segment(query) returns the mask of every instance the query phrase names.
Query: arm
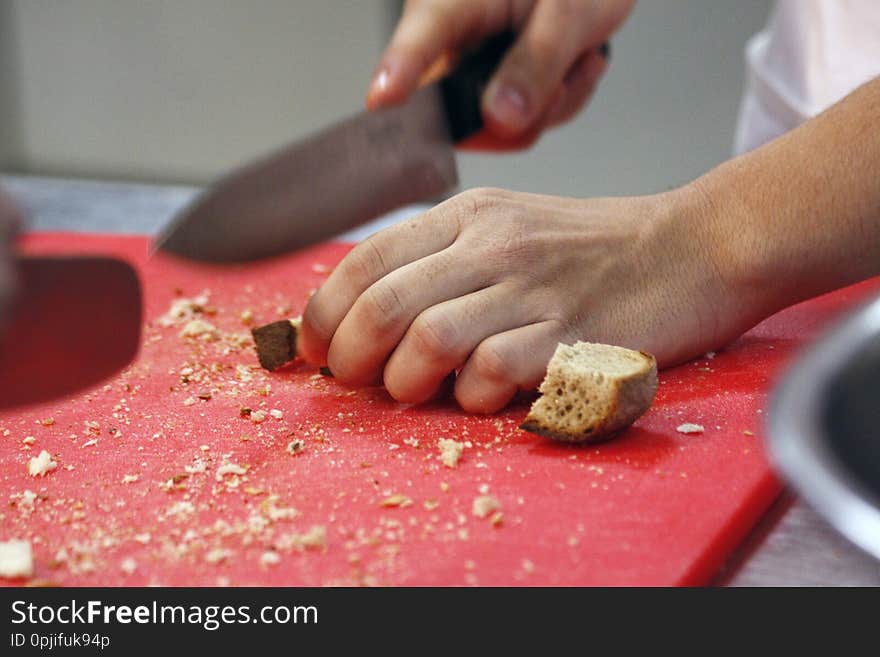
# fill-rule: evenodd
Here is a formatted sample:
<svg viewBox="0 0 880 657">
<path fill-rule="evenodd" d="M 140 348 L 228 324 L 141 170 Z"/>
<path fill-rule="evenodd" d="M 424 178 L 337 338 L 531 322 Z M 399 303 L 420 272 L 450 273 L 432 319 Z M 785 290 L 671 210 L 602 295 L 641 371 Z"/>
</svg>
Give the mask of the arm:
<svg viewBox="0 0 880 657">
<path fill-rule="evenodd" d="M 314 362 L 327 363 L 338 379 L 354 386 L 382 380 L 393 397 L 408 403 L 429 400 L 449 373 L 456 369 L 455 396 L 464 409 L 489 413 L 505 405 L 518 390 L 537 386 L 557 343 L 585 339 L 652 351 L 661 366 L 677 363 L 730 342 L 761 319 L 787 305 L 880 272 L 880 78 L 865 85 L 830 110 L 770 144 L 724 164 L 690 184 L 667 193 L 633 198 L 571 199 L 494 190 L 469 190 L 412 220 L 385 230 L 354 248 L 312 298 L 304 314 L 301 353 Z"/>
<path fill-rule="evenodd" d="M 752 323 L 788 305 L 880 273 L 880 77 L 867 83 L 823 113 L 773 142 L 724 164 L 697 180 L 693 185 L 701 189 L 715 223 L 717 252 L 712 256 L 724 267 L 730 286 L 752 310 Z"/>
</svg>

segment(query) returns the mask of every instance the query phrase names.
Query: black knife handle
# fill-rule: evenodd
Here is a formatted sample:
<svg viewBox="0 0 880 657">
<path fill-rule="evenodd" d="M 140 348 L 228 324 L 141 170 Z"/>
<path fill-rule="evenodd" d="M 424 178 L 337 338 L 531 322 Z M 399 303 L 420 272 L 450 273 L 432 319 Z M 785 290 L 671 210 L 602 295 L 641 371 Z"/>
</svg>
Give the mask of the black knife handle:
<svg viewBox="0 0 880 657">
<path fill-rule="evenodd" d="M 453 72 L 441 80 L 440 86 L 451 136 L 454 142 L 458 142 L 480 131 L 483 126 L 481 107 L 481 98 L 491 76 L 497 68 L 508 49 L 514 43 L 516 35 L 511 31 L 505 31 L 485 41 L 478 50 L 465 56 Z"/>
<path fill-rule="evenodd" d="M 458 142 L 480 131 L 483 127 L 481 108 L 481 98 L 492 75 L 498 67 L 506 52 L 513 44 L 516 39 L 516 34 L 508 30 L 486 40 L 478 50 L 464 57 L 453 72 L 441 80 L 440 85 L 442 97 L 451 135 L 454 142 Z M 599 53 L 608 60 L 610 54 L 610 44 L 606 42 L 599 47 Z"/>
</svg>

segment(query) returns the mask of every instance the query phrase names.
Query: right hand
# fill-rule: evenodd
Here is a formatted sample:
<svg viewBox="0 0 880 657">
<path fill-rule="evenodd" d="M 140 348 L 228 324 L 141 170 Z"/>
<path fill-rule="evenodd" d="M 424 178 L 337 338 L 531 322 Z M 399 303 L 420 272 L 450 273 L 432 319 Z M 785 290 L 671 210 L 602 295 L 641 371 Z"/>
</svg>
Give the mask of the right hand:
<svg viewBox="0 0 880 657">
<path fill-rule="evenodd" d="M 9 318 L 9 311 L 15 296 L 16 286 L 15 262 L 13 245 L 15 237 L 22 223 L 22 215 L 12 201 L 0 190 L 0 330 L 1 332 Z"/>
<path fill-rule="evenodd" d="M 478 46 L 481 41 L 506 29 L 513 29 L 519 36 L 490 81 L 481 101 L 486 130 L 471 145 L 499 149 L 521 148 L 532 143 L 544 128 L 566 121 L 576 114 L 591 96 L 608 63 L 598 50 L 619 27 L 632 8 L 633 0 L 407 0 L 401 19 L 376 71 L 367 95 L 367 108 L 374 109 L 402 103 L 442 63 Z"/>
</svg>

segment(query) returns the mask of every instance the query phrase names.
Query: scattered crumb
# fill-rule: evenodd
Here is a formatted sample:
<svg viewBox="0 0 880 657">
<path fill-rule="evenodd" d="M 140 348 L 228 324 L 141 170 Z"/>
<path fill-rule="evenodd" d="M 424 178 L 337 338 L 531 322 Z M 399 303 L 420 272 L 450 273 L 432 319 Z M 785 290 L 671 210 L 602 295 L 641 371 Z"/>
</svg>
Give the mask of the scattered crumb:
<svg viewBox="0 0 880 657">
<path fill-rule="evenodd" d="M 300 439 L 296 439 L 288 443 L 286 450 L 290 455 L 295 455 L 303 451 L 305 447 L 304 441 Z"/>
<path fill-rule="evenodd" d="M 137 482 L 140 476 L 136 474 L 127 474 L 122 477 L 121 484 L 127 484 Z"/>
<path fill-rule="evenodd" d="M 277 552 L 271 551 L 267 551 L 262 553 L 260 557 L 260 564 L 265 567 L 266 566 L 275 565 L 281 562 L 281 556 Z"/>
<path fill-rule="evenodd" d="M 748 436 L 752 436 L 756 435 L 750 430 L 744 430 L 743 433 L 744 435 Z"/>
<path fill-rule="evenodd" d="M 218 335 L 218 329 L 211 323 L 201 319 L 193 319 L 188 322 L 179 333 L 179 336 L 183 338 L 190 337 L 195 337 L 205 339 L 216 338 Z"/>
<path fill-rule="evenodd" d="M 273 409 L 269 411 L 269 415 L 276 419 L 283 419 L 283 413 L 281 410 L 277 409 Z"/>
<path fill-rule="evenodd" d="M 702 425 L 691 423 L 686 423 L 679 425 L 676 429 L 677 432 L 685 434 L 699 434 L 704 432 L 704 428 Z"/>
<path fill-rule="evenodd" d="M 247 468 L 233 463 L 225 463 L 218 467 L 215 476 L 216 481 L 221 481 L 225 475 L 229 474 L 238 475 L 243 475 L 247 473 Z"/>
<path fill-rule="evenodd" d="M 317 525 L 312 527 L 305 533 L 299 536 L 299 543 L 307 549 L 326 548 L 326 527 L 319 525 Z"/>
<path fill-rule="evenodd" d="M 143 545 L 145 545 L 149 543 L 151 539 L 151 534 L 146 532 L 145 533 L 141 533 L 133 535 L 133 540 Z"/>
<path fill-rule="evenodd" d="M 495 527 L 500 526 L 503 522 L 503 514 L 501 511 L 497 511 L 490 516 L 490 524 Z"/>
<path fill-rule="evenodd" d="M 485 518 L 494 512 L 501 510 L 501 504 L 497 499 L 488 495 L 481 495 L 474 499 L 472 507 L 472 514 L 480 518 Z"/>
<path fill-rule="evenodd" d="M 42 450 L 38 456 L 30 459 L 28 465 L 28 472 L 32 477 L 43 476 L 57 467 L 57 462 L 53 461 L 49 452 Z"/>
<path fill-rule="evenodd" d="M 120 563 L 120 568 L 125 574 L 129 575 L 133 575 L 137 568 L 137 564 L 133 558 L 127 557 Z"/>
<path fill-rule="evenodd" d="M 33 575 L 33 557 L 31 545 L 29 541 L 19 540 L 12 540 L 4 542 L 0 542 L 0 577 L 8 578 L 29 577 Z"/>
<path fill-rule="evenodd" d="M 452 468 L 456 467 L 465 447 L 464 443 L 450 439 L 442 438 L 438 440 L 438 446 L 440 450 L 440 458 L 442 463 L 447 467 Z"/>
<path fill-rule="evenodd" d="M 412 505 L 412 500 L 408 496 L 401 494 L 394 494 L 381 501 L 380 505 L 384 507 L 406 507 Z"/>
<path fill-rule="evenodd" d="M 198 400 L 194 397 L 191 396 L 189 397 L 183 401 L 183 405 L 186 406 L 191 406 L 196 404 Z"/>
<path fill-rule="evenodd" d="M 257 424 L 261 423 L 266 420 L 267 415 L 266 411 L 261 410 L 256 411 L 252 411 L 248 413 L 248 415 L 251 421 Z"/>
<path fill-rule="evenodd" d="M 208 295 L 206 291 L 195 297 L 175 299 L 171 304 L 169 309 L 163 316 L 158 319 L 158 325 L 165 327 L 169 327 L 191 319 L 204 311 L 204 309 L 208 302 Z"/>
<path fill-rule="evenodd" d="M 51 426 L 55 424 L 55 420 L 53 417 L 50 417 L 39 420 L 39 423 L 43 426 Z"/>
<path fill-rule="evenodd" d="M 211 564 L 217 564 L 227 560 L 234 555 L 231 549 L 225 548 L 216 548 L 209 551 L 204 557 L 205 561 Z"/>
<path fill-rule="evenodd" d="M 23 444 L 28 445 L 33 445 L 36 441 L 35 437 L 31 436 L 26 436 L 22 441 Z"/>
<path fill-rule="evenodd" d="M 246 310 L 242 311 L 239 317 L 241 322 L 245 325 L 249 325 L 253 323 L 254 317 L 253 312 L 247 308 Z"/>
</svg>

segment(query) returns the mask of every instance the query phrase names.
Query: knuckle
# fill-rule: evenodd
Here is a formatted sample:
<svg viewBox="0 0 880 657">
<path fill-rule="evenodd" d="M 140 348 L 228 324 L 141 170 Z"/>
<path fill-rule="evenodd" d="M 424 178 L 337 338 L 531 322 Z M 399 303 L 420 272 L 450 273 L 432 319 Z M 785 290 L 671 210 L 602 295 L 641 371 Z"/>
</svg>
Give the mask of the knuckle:
<svg viewBox="0 0 880 657">
<path fill-rule="evenodd" d="M 386 331 L 400 322 L 404 309 L 401 297 L 393 285 L 385 281 L 380 281 L 370 286 L 364 293 L 362 297 L 363 304 L 362 308 L 365 318 L 367 327 L 381 333 Z"/>
<path fill-rule="evenodd" d="M 482 379 L 497 383 L 510 383 L 512 369 L 509 357 L 499 346 L 496 341 L 489 339 L 479 345 L 472 356 L 474 370 Z"/>
<path fill-rule="evenodd" d="M 427 311 L 418 316 L 410 328 L 409 333 L 414 341 L 420 355 L 432 361 L 445 359 L 450 354 L 455 352 L 459 342 L 460 332 L 454 322 L 440 312 Z"/>
<path fill-rule="evenodd" d="M 343 262 L 344 267 L 353 281 L 363 284 L 368 284 L 378 279 L 386 271 L 386 260 L 375 236 L 365 240 L 358 245 L 348 254 Z"/>
</svg>

